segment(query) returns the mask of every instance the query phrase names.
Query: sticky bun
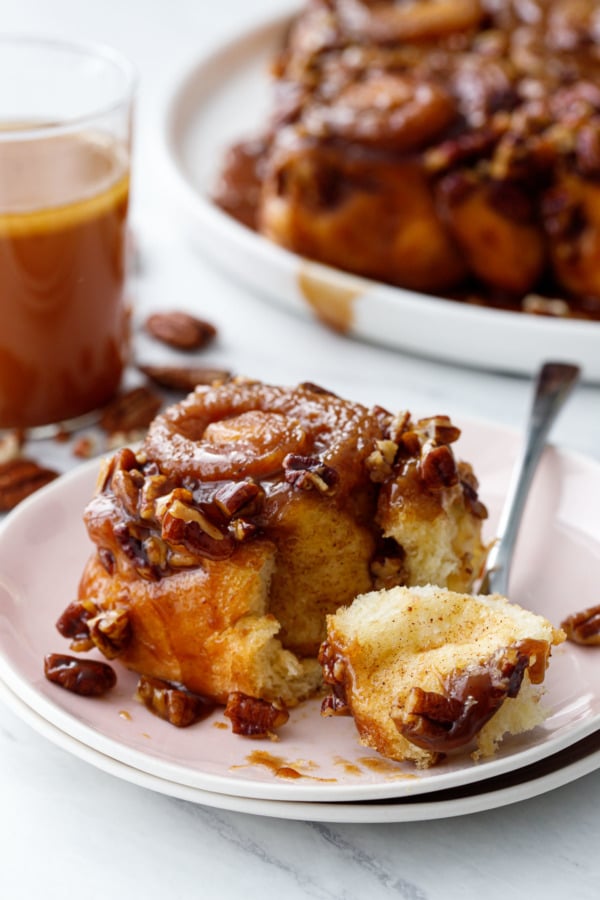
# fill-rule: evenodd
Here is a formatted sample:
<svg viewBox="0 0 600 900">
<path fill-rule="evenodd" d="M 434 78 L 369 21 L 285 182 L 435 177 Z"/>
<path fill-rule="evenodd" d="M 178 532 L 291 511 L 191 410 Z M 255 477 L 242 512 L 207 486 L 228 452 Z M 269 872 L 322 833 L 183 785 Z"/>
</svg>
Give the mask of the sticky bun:
<svg viewBox="0 0 600 900">
<path fill-rule="evenodd" d="M 293 22 L 274 65 L 273 111 L 261 134 L 229 149 L 214 196 L 223 209 L 278 244 L 311 259 L 384 282 L 472 302 L 550 315 L 600 319 L 600 10 L 595 0 L 309 0 Z"/>
<path fill-rule="evenodd" d="M 85 512 L 85 524 L 95 548 L 82 576 L 78 599 L 66 610 L 59 627 L 75 649 L 97 648 L 148 678 L 158 678 L 224 704 L 233 693 L 292 706 L 322 685 L 318 652 L 325 635 L 325 617 L 353 600 L 357 593 L 400 584 L 421 584 L 432 581 L 459 590 L 470 590 L 487 553 L 480 534 L 486 511 L 477 494 L 477 481 L 469 463 L 456 460 L 453 447 L 461 432 L 444 416 L 413 420 L 408 413 L 392 414 L 379 407 L 368 409 L 308 383 L 290 389 L 241 378 L 198 388 L 184 400 L 156 417 L 140 449 L 121 449 L 103 465 L 96 492 Z"/>
<path fill-rule="evenodd" d="M 327 636 L 320 653 L 325 679 L 333 692 L 323 701 L 323 715 L 353 715 L 361 742 L 391 759 L 412 761 L 420 768 L 430 767 L 450 752 L 471 750 L 475 758 L 492 755 L 505 735 L 526 732 L 542 722 L 545 714 L 539 702 L 552 646 L 564 640 L 564 633 L 544 619 L 498 596 L 472 596 L 428 586 L 412 588 L 398 587 L 357 597 L 352 605 L 327 618 Z"/>
</svg>

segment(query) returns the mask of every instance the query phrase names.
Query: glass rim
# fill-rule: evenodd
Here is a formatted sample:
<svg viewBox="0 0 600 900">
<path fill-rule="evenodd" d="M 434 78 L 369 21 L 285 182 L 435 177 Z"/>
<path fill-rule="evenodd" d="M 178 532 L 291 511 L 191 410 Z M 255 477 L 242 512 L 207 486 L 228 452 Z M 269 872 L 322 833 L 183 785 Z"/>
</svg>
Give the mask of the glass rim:
<svg viewBox="0 0 600 900">
<path fill-rule="evenodd" d="M 0 33 L 0 52 L 10 46 L 62 50 L 81 57 L 95 58 L 113 66 L 123 76 L 123 86 L 116 98 L 83 114 L 45 124 L 11 127 L 3 130 L 0 123 L 0 142 L 34 139 L 77 131 L 92 121 L 116 111 L 121 107 L 132 103 L 138 84 L 138 74 L 134 65 L 124 53 L 105 43 L 32 33 Z"/>
</svg>

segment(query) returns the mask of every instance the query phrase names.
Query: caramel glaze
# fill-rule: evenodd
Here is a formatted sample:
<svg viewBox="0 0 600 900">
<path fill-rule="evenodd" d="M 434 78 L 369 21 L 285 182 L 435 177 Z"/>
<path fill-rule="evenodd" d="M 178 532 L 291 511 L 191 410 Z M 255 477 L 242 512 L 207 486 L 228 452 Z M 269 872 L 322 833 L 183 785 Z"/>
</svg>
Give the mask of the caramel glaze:
<svg viewBox="0 0 600 900">
<path fill-rule="evenodd" d="M 466 746 L 498 710 L 507 698 L 516 698 L 527 671 L 532 684 L 543 682 L 550 649 L 546 641 L 527 639 L 501 650 L 484 663 L 453 672 L 444 680 L 444 693 L 429 692 L 416 687 L 411 690 L 402 709 L 391 715 L 398 729 L 408 741 L 426 750 L 444 753 Z"/>
<path fill-rule="evenodd" d="M 204 558 L 221 559 L 232 555 L 240 542 L 255 539 L 278 540 L 278 530 L 286 524 L 289 508 L 306 501 L 308 494 L 323 508 L 333 508 L 348 514 L 364 533 L 370 559 L 389 547 L 390 539 L 384 541 L 375 522 L 378 499 L 389 504 L 388 494 L 403 490 L 421 504 L 423 517 L 431 517 L 439 506 L 439 485 L 425 482 L 418 458 L 436 444 L 435 437 L 452 454 L 444 440 L 455 440 L 460 431 L 450 426 L 450 436 L 426 419 L 415 427 L 407 416 L 402 427 L 413 443 L 394 433 L 394 418 L 382 408 L 366 409 L 308 383 L 289 390 L 240 379 L 224 385 L 198 388 L 193 394 L 155 419 L 140 454 L 127 449 L 117 452 L 101 474 L 97 493 L 85 511 L 86 526 L 110 575 L 117 565 L 131 565 L 134 577 L 157 579 L 180 567 L 201 565 Z M 374 479 L 367 463 L 379 442 L 398 438 L 397 459 L 381 478 Z M 180 497 L 182 508 L 197 510 L 199 521 L 179 519 L 164 512 L 159 514 L 161 498 Z M 482 519 L 488 514 L 482 504 L 472 507 L 476 491 L 470 477 L 461 483 L 466 503 Z M 403 488 L 392 487 L 398 477 Z"/>
<path fill-rule="evenodd" d="M 440 4 L 357 0 L 311 0 L 292 24 L 274 66 L 273 108 L 260 137 L 237 143 L 226 156 L 214 200 L 230 215 L 301 255 L 367 276 L 470 303 L 548 316 L 600 319 L 600 279 L 596 262 L 600 251 L 600 36 L 596 0 L 461 0 Z M 406 262 L 399 261 L 397 234 L 420 220 L 420 241 L 412 237 Z M 410 185 L 395 195 L 386 172 L 413 166 Z M 374 229 L 385 222 L 372 242 L 364 224 L 371 209 Z M 442 268 L 445 281 L 430 282 L 428 273 Z M 401 218 L 410 199 L 419 215 Z M 355 233 L 363 243 L 344 253 Z M 424 263 L 415 271 L 415 255 Z"/>
</svg>

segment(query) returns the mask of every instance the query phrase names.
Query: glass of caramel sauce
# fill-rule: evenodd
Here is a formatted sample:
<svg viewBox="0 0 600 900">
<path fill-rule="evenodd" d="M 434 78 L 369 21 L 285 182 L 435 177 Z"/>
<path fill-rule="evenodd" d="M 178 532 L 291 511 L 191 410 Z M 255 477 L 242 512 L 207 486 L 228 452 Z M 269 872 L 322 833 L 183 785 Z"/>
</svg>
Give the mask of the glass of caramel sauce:
<svg viewBox="0 0 600 900">
<path fill-rule="evenodd" d="M 31 436 L 68 427 L 102 407 L 117 392 L 128 355 L 130 313 L 126 296 L 127 240 L 132 105 L 135 89 L 135 75 L 131 63 L 109 48 L 24 36 L 0 37 L 0 81 L 11 89 L 0 92 L 0 429 L 26 429 Z"/>
</svg>

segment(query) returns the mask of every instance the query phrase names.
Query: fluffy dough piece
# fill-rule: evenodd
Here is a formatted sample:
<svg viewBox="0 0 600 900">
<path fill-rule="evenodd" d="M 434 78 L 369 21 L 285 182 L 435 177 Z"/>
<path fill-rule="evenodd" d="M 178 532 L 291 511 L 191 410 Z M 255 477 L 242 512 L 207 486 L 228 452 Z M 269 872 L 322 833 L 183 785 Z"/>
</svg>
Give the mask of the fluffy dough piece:
<svg viewBox="0 0 600 900">
<path fill-rule="evenodd" d="M 453 675 L 475 667 L 485 667 L 497 652 L 524 642 L 542 642 L 529 645 L 539 651 L 537 659 L 530 653 L 518 694 L 504 700 L 498 710 L 475 735 L 475 753 L 484 756 L 492 755 L 505 733 L 516 734 L 532 729 L 544 719 L 544 713 L 539 703 L 542 689 L 538 683 L 545 670 L 546 659 L 543 651 L 564 640 L 564 634 L 542 617 L 529 612 L 499 596 L 475 596 L 456 593 L 431 586 L 416 588 L 400 587 L 359 596 L 352 605 L 341 609 L 327 620 L 327 640 L 321 651 L 326 680 L 333 685 L 339 713 L 345 702 L 354 719 L 362 743 L 395 760 L 411 760 L 420 768 L 430 767 L 440 759 L 440 751 L 419 746 L 405 737 L 395 723 L 402 720 L 413 689 L 444 694 L 444 686 Z"/>
</svg>

